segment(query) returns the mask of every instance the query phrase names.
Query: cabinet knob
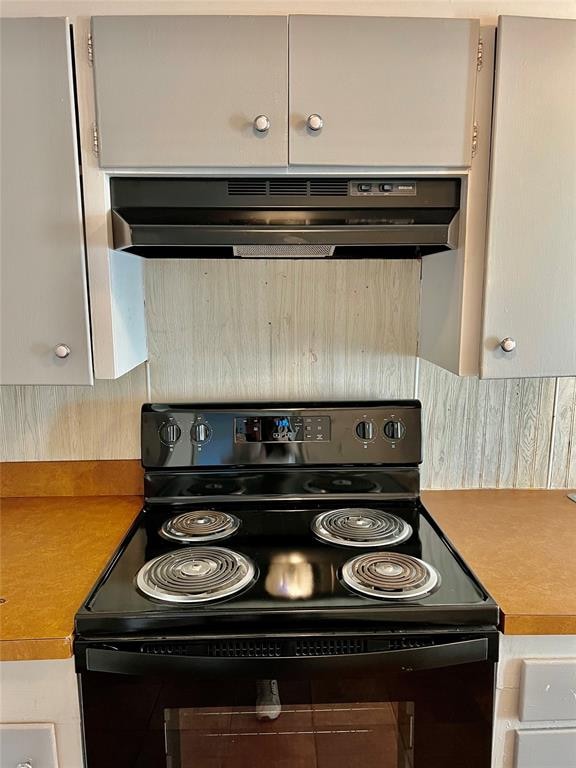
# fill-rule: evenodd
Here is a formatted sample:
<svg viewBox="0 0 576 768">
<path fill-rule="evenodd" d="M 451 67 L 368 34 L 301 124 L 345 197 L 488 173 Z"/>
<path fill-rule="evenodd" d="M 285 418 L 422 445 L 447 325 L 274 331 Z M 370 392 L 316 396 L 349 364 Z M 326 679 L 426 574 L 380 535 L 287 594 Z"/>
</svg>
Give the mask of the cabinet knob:
<svg viewBox="0 0 576 768">
<path fill-rule="evenodd" d="M 311 114 L 307 119 L 306 123 L 308 128 L 312 131 L 319 131 L 323 128 L 324 122 L 322 117 L 318 114 Z"/>
<path fill-rule="evenodd" d="M 71 351 L 70 347 L 68 345 L 60 343 L 54 349 L 54 353 L 58 358 L 63 359 L 67 358 L 70 355 Z"/>
<path fill-rule="evenodd" d="M 261 133 L 267 132 L 270 128 L 271 123 L 269 118 L 265 115 L 258 115 L 254 120 L 253 124 L 255 130 Z"/>
<path fill-rule="evenodd" d="M 503 351 L 507 353 L 512 352 L 516 347 L 516 341 L 510 337 L 506 337 L 500 342 L 500 346 Z"/>
<path fill-rule="evenodd" d="M 19 762 L 16 766 L 16 768 L 33 768 L 33 764 L 30 760 L 26 760 L 23 762 Z"/>
</svg>

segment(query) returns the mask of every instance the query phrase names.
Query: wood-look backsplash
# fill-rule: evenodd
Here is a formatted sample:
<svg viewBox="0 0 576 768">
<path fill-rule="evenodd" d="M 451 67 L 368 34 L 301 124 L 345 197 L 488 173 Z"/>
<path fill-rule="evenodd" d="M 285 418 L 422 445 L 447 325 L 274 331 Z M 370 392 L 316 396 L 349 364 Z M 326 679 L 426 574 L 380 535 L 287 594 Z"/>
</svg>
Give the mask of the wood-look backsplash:
<svg viewBox="0 0 576 768">
<path fill-rule="evenodd" d="M 138 458 L 139 454 L 139 407 L 145 400 L 207 402 L 213 401 L 304 400 L 418 397 L 423 401 L 424 444 L 423 485 L 429 488 L 494 487 L 546 487 L 576 486 L 576 378 L 490 381 L 458 377 L 417 358 L 420 263 L 416 261 L 163 261 L 146 262 L 146 288 L 150 360 L 147 374 L 144 365 L 116 381 L 98 381 L 94 387 L 1 387 L 0 459 L 6 461 Z"/>
</svg>

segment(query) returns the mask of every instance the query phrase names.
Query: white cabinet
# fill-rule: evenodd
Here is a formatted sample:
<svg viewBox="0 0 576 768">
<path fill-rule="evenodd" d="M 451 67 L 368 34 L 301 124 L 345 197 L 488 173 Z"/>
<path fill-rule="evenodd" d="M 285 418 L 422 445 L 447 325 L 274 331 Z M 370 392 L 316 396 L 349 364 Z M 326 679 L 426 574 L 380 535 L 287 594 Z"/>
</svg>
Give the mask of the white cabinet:
<svg viewBox="0 0 576 768">
<path fill-rule="evenodd" d="M 478 127 L 475 157 L 464 181 L 459 249 L 423 258 L 419 356 L 460 375 L 480 374 L 482 378 L 516 378 L 576 375 L 576 125 L 576 20 L 500 17 L 498 26 L 493 117 L 492 106 L 493 28 L 482 28 L 483 64 L 477 79 L 474 120 Z"/>
<path fill-rule="evenodd" d="M 0 154 L 1 172 L 1 367 L 0 380 L 2 384 L 91 384 L 93 379 L 82 219 L 69 25 L 66 18 L 1 19 L 1 106 L 2 124 Z"/>
<path fill-rule="evenodd" d="M 142 270 L 138 256 L 109 252 L 106 213 L 106 181 L 93 172 L 93 135 L 83 119 L 91 92 L 86 90 L 86 72 L 89 68 L 84 48 L 78 57 L 72 47 L 71 27 L 67 18 L 28 18 L 0 19 L 1 99 L 2 130 L 0 138 L 1 232 L 0 328 L 0 384 L 92 385 L 93 367 L 97 378 L 116 378 L 147 359 Z M 85 236 L 88 243 L 89 285 L 86 272 Z M 79 87 L 76 95 L 73 71 L 73 57 Z M 77 132 L 77 107 L 79 113 L 80 137 Z"/>
<path fill-rule="evenodd" d="M 409 166 L 467 167 L 471 161 L 474 98 L 479 38 L 479 21 L 467 19 L 384 18 L 306 15 L 290 16 L 290 163 L 302 165 Z M 308 123 L 316 114 L 322 119 L 322 127 Z"/>
<path fill-rule="evenodd" d="M 78 684 L 72 657 L 67 659 L 7 661 L 0 661 L 0 768 L 15 768 L 21 763 L 30 762 L 32 768 L 84 768 Z"/>
<path fill-rule="evenodd" d="M 280 16 L 113 16 L 92 18 L 92 36 L 100 162 L 103 167 L 204 166 L 281 166 L 287 163 L 288 39 L 288 18 Z"/>
<path fill-rule="evenodd" d="M 535 659 L 525 660 L 522 666 L 519 707 L 521 720 L 527 722 L 549 720 L 576 720 L 576 642 L 575 644 L 575 658 L 546 660 Z"/>
<path fill-rule="evenodd" d="M 573 768 L 576 763 L 576 729 L 548 729 L 524 731 L 517 731 L 517 742 L 515 768 Z"/>
<path fill-rule="evenodd" d="M 481 355 L 481 375 L 487 378 L 532 377 L 576 375 L 576 20 L 503 17 L 499 20 L 497 48 L 483 333 Z M 500 341 L 511 338 L 510 351 L 502 351 Z"/>
<path fill-rule="evenodd" d="M 91 19 L 100 165 L 105 168 L 129 168 L 227 166 L 273 167 L 289 165 L 467 167 L 471 160 L 474 97 L 479 39 L 479 21 L 464 19 L 413 19 L 313 16 L 110 16 Z"/>
<path fill-rule="evenodd" d="M 53 723 L 34 723 L 4 724 L 0 723 L 0 765 L 9 768 L 58 768 L 55 733 L 55 727 Z"/>
<path fill-rule="evenodd" d="M 576 666 L 576 635 L 542 635 L 536 636 L 502 635 L 497 675 L 492 768 L 572 768 L 576 763 L 576 712 L 574 708 L 574 678 Z"/>
</svg>

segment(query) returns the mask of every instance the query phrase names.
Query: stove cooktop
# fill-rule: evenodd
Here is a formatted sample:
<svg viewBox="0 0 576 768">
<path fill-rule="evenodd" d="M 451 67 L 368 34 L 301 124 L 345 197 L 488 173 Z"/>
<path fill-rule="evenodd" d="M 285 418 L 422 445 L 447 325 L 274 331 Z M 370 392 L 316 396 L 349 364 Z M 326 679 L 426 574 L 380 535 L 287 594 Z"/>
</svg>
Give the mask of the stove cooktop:
<svg viewBox="0 0 576 768">
<path fill-rule="evenodd" d="M 350 629 L 366 631 L 421 626 L 480 627 L 497 625 L 498 609 L 419 502 L 419 464 L 422 460 L 421 409 L 419 401 L 381 401 L 377 402 L 240 405 L 145 404 L 142 409 L 142 462 L 145 469 L 145 508 L 76 618 L 77 635 L 87 637 L 206 631 L 228 633 Z M 335 514 L 341 508 L 361 508 L 362 514 Z"/>
<path fill-rule="evenodd" d="M 333 499 L 304 504 L 243 501 L 187 504 L 185 510 L 156 505 L 144 509 L 129 536 L 95 590 L 77 616 L 77 630 L 79 634 L 173 630 L 219 624 L 223 627 L 240 627 L 245 631 L 275 625 L 308 628 L 329 625 L 376 625 L 381 628 L 399 623 L 445 625 L 495 625 L 498 619 L 498 609 L 457 555 L 419 502 L 375 502 L 363 498 L 335 503 Z M 167 602 L 149 596 L 136 581 L 145 564 L 174 551 L 176 559 L 208 548 L 237 554 L 242 561 L 253 565 L 253 573 L 241 571 L 241 587 L 219 600 L 197 603 Z M 345 584 L 347 565 L 362 556 L 367 557 L 379 553 L 393 553 L 400 562 L 407 556 L 425 562 L 438 577 L 430 592 L 410 598 L 382 598 L 360 593 Z M 402 540 L 393 545 L 367 546 L 349 542 L 343 546 L 321 539 L 314 531 L 314 521 L 334 509 L 346 506 L 392 515 L 402 523 Z M 201 540 L 193 544 L 166 538 L 166 532 L 177 515 L 196 512 L 214 513 L 205 526 L 229 517 L 232 523 L 229 535 L 212 541 Z M 398 566 L 393 557 L 381 574 L 394 573 Z M 193 558 L 191 568 L 202 568 L 201 558 Z"/>
</svg>

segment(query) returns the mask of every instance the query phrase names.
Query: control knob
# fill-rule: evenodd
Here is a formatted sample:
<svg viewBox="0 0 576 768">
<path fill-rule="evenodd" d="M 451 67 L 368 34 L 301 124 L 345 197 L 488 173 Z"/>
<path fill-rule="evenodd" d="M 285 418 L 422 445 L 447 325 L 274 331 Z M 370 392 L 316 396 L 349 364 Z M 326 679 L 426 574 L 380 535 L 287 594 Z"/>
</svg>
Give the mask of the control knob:
<svg viewBox="0 0 576 768">
<path fill-rule="evenodd" d="M 374 439 L 374 423 L 370 421 L 360 421 L 355 428 L 356 436 L 361 440 L 366 441 L 370 441 Z"/>
<path fill-rule="evenodd" d="M 405 435 L 406 429 L 403 423 L 397 420 L 388 420 L 384 425 L 383 429 L 384 435 L 388 440 L 395 441 L 403 439 Z"/>
<path fill-rule="evenodd" d="M 197 444 L 201 444 L 207 442 L 211 437 L 211 430 L 209 426 L 204 422 L 198 422 L 193 424 L 191 428 L 191 438 L 193 442 Z"/>
<path fill-rule="evenodd" d="M 169 422 L 167 421 L 162 424 L 159 429 L 159 437 L 162 443 L 169 446 L 173 446 L 180 439 L 181 433 L 181 428 L 174 422 Z"/>
</svg>

